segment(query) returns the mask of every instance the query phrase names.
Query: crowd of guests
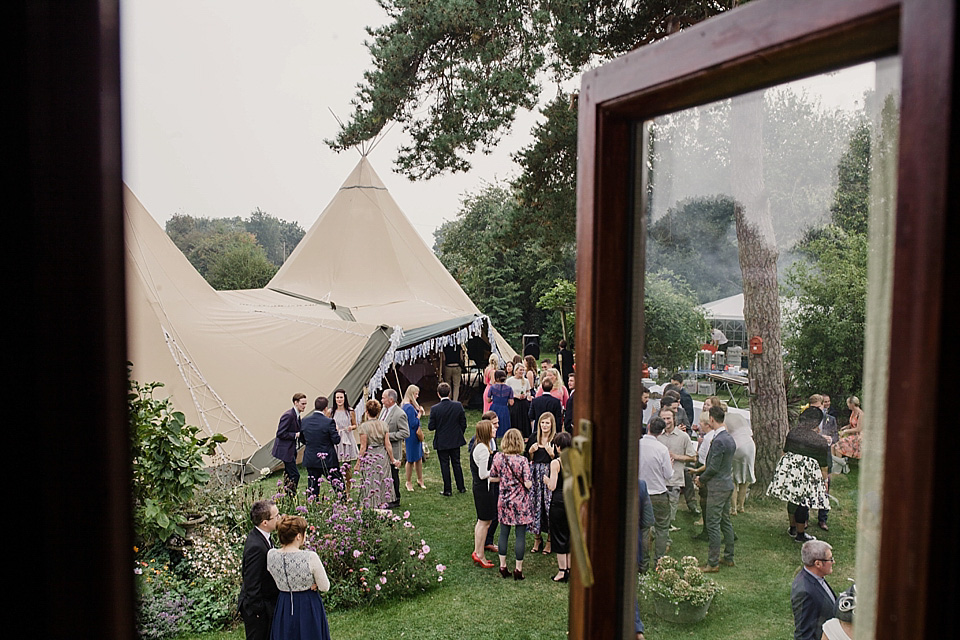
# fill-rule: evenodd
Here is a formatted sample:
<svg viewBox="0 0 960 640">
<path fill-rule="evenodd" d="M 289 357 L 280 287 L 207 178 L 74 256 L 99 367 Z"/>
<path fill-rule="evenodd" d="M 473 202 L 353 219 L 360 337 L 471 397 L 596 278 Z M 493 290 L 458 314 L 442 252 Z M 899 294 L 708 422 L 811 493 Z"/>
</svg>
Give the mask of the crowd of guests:
<svg viewBox="0 0 960 640">
<path fill-rule="evenodd" d="M 451 384 L 442 381 L 437 388 L 438 401 L 425 422 L 419 386 L 408 385 L 400 404 L 395 389 L 385 389 L 381 401 L 367 400 L 358 416 L 342 388 L 334 393 L 332 407 L 326 397 L 317 398 L 311 412 L 302 393 L 293 396 L 293 408 L 282 415 L 273 454 L 284 462 L 285 488 L 294 492 L 297 485 L 296 444 L 303 443 L 308 492 L 318 492 L 324 479 L 344 494 L 359 486 L 369 506 L 390 509 L 400 504 L 399 468 L 405 464 L 405 490 L 426 489 L 423 476 L 425 434 L 422 424 L 435 433 L 432 446 L 439 462 L 445 498 L 466 491 L 460 450 L 467 445 L 476 515 L 471 561 L 480 568 L 498 567 L 501 577 L 522 580 L 528 533 L 534 538 L 530 553 L 556 554 L 556 582 L 568 582 L 570 570 L 569 535 L 562 490 L 562 451 L 571 446 L 575 374 L 571 371 L 564 377 L 548 358 L 539 363 L 530 355 L 503 363 L 493 354 L 483 374 L 483 414 L 467 444 L 464 406 L 451 396 Z M 696 537 L 707 542 L 706 574 L 736 566 L 733 516 L 745 512 L 750 487 L 756 480 L 754 469 L 756 451 L 750 421 L 715 396 L 705 399 L 698 416 L 681 374 L 676 374 L 662 391 L 641 431 L 639 473 L 640 518 L 639 571 L 647 571 L 651 550 L 654 562 L 670 552 L 681 502 L 703 528 Z M 802 544 L 802 567 L 792 594 L 798 639 L 850 635 L 854 591 L 838 598 L 824 580 L 834 565 L 830 547 L 808 533 L 811 508 L 817 511 L 817 526 L 828 531 L 830 473 L 843 469 L 850 458 L 859 458 L 862 411 L 857 397 L 848 398 L 849 426 L 840 429 L 828 395 L 813 395 L 789 433 L 768 494 L 786 502 L 790 536 Z M 302 543 L 301 518 L 288 520 L 255 508 L 255 547 L 276 528 L 282 547 L 266 554 L 264 567 L 271 575 L 295 560 L 301 574 L 275 581 L 281 591 L 289 594 L 291 616 L 307 616 L 321 637 L 330 637 L 318 592 L 330 587 L 318 558 L 296 556 Z M 646 411 L 652 394 L 644 387 L 640 400 Z M 248 605 L 244 620 L 263 615 Z M 513 571 L 508 566 L 511 532 L 513 536 Z M 820 592 L 809 590 L 809 579 L 816 579 Z M 839 615 L 827 626 L 826 610 Z M 636 617 L 638 638 L 643 638 L 639 612 Z M 495 562 L 487 559 L 488 550 L 497 554 Z M 817 610 L 816 623 L 811 623 L 813 607 Z"/>
</svg>

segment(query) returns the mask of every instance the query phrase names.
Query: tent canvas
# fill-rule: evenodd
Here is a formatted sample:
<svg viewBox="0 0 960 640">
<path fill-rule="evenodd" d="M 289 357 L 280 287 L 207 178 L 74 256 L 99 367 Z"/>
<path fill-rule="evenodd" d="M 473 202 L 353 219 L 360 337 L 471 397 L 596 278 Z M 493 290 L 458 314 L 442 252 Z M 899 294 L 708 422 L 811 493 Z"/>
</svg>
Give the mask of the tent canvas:
<svg viewBox="0 0 960 640">
<path fill-rule="evenodd" d="M 209 433 L 223 433 L 229 439 L 220 452 L 229 460 L 243 460 L 260 451 L 255 460 L 266 462 L 279 415 L 289 406 L 292 394 L 298 390 L 313 398 L 343 386 L 354 401 L 363 388 L 379 389 L 389 368 L 437 353 L 447 343 L 463 343 L 473 335 L 483 335 L 504 359 L 515 354 L 423 242 L 364 157 L 266 289 L 219 292 L 211 289 L 128 188 L 123 195 L 126 223 L 129 354 L 135 379 L 163 382 L 177 409 Z"/>
</svg>

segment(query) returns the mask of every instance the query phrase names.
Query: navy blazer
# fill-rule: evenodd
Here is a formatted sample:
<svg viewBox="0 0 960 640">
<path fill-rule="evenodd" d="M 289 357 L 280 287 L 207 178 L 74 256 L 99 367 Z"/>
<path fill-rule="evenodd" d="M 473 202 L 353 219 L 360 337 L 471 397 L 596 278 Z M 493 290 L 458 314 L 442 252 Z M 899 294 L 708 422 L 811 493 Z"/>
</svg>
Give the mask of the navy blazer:
<svg viewBox="0 0 960 640">
<path fill-rule="evenodd" d="M 466 444 L 465 433 L 467 425 L 465 413 L 461 403 L 444 398 L 432 407 L 429 415 L 428 430 L 436 431 L 433 445 L 435 450 L 446 450 L 458 448 Z"/>
<path fill-rule="evenodd" d="M 335 469 L 339 467 L 339 461 L 335 445 L 340 443 L 341 439 L 335 421 L 319 411 L 315 411 L 301 421 L 301 439 L 306 446 L 303 459 L 303 465 L 307 468 L 320 468 Z"/>
<path fill-rule="evenodd" d="M 575 391 L 571 391 L 564 411 L 563 430 L 573 435 L 573 424 L 574 402 L 574 395 Z"/>
<path fill-rule="evenodd" d="M 560 400 L 548 393 L 544 393 L 538 397 L 536 397 L 530 402 L 529 418 L 533 423 L 533 432 L 537 431 L 537 423 L 541 415 L 548 412 L 553 413 L 558 427 L 563 424 L 563 406 Z"/>
<path fill-rule="evenodd" d="M 268 571 L 266 558 L 268 551 L 272 546 L 255 526 L 248 534 L 244 546 L 242 561 L 242 585 L 238 600 L 238 609 L 245 618 L 253 618 L 267 616 L 272 619 L 279 591 L 275 581 Z"/>
<path fill-rule="evenodd" d="M 795 623 L 794 640 L 819 640 L 822 636 L 822 626 L 825 621 L 834 617 L 836 593 L 827 585 L 834 597 L 834 601 L 829 597 L 815 577 L 802 568 L 793 582 L 791 590 L 791 602 Z"/>
<path fill-rule="evenodd" d="M 296 444 L 296 435 L 300 430 L 300 423 L 299 414 L 295 408 L 292 408 L 283 413 L 280 419 L 274 444 L 271 452 L 274 457 L 284 462 L 294 462 L 296 458 L 297 445 Z"/>
</svg>

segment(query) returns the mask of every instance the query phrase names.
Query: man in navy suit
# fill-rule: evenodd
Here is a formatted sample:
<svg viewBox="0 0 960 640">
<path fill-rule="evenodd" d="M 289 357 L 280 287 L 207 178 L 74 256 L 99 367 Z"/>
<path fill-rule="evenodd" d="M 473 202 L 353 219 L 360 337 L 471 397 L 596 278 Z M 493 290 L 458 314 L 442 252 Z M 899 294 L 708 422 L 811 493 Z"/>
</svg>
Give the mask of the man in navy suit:
<svg viewBox="0 0 960 640">
<path fill-rule="evenodd" d="M 563 406 L 560 400 L 550 394 L 554 383 L 548 378 L 543 380 L 541 387 L 543 392 L 542 395 L 535 397 L 531 403 L 528 415 L 529 419 L 534 423 L 534 432 L 536 432 L 538 422 L 541 415 L 548 412 L 553 413 L 555 417 L 555 423 L 559 425 L 563 424 Z"/>
<path fill-rule="evenodd" d="M 321 396 L 315 399 L 315 411 L 301 420 L 301 428 L 300 439 L 305 445 L 303 464 L 308 473 L 308 492 L 315 496 L 319 491 L 320 476 L 328 477 L 338 492 L 342 493 L 344 486 L 335 445 L 339 444 L 341 440 L 335 421 L 324 414 L 329 403 L 326 397 Z"/>
<path fill-rule="evenodd" d="M 300 430 L 300 415 L 305 409 L 308 404 L 304 393 L 295 393 L 292 398 L 293 407 L 281 415 L 272 451 L 272 455 L 284 463 L 285 489 L 288 494 L 292 496 L 296 493 L 300 477 L 296 462 L 297 452 L 297 442 Z"/>
<path fill-rule="evenodd" d="M 736 447 L 734 439 L 726 430 L 724 423 L 725 415 L 721 406 L 711 406 L 709 413 L 709 422 L 715 434 L 712 440 L 705 464 L 705 469 L 697 479 L 697 484 L 707 486 L 706 510 L 704 514 L 704 521 L 709 540 L 708 563 L 702 570 L 706 573 L 718 572 L 721 563 L 727 566 L 734 566 L 734 532 L 730 513 L 732 496 L 734 485 L 732 477 L 732 462 Z M 721 561 L 721 546 L 723 550 L 723 558 Z"/>
<path fill-rule="evenodd" d="M 464 434 L 467 426 L 465 413 L 461 403 L 449 399 L 451 391 L 450 385 L 444 382 L 438 385 L 437 392 L 441 401 L 431 408 L 428 425 L 428 430 L 435 431 L 434 448 L 438 455 L 443 483 L 441 494 L 448 497 L 452 495 L 450 468 L 452 464 L 454 477 L 459 493 L 466 492 L 461 464 L 461 449 L 466 443 Z"/>
<path fill-rule="evenodd" d="M 833 573 L 834 559 L 831 544 L 817 540 L 812 540 L 804 543 L 801 549 L 802 568 L 794 580 L 791 590 L 791 602 L 795 623 L 794 640 L 819 640 L 822 636 L 822 624 L 834 616 L 836 594 L 826 581 L 825 576 Z"/>
<path fill-rule="evenodd" d="M 253 504 L 251 511 L 251 518 L 255 526 L 248 534 L 244 546 L 242 561 L 242 585 L 238 601 L 238 608 L 243 621 L 247 640 L 268 640 L 279 591 L 274 580 L 267 570 L 267 552 L 273 546 L 270 540 L 271 533 L 276 529 L 279 519 L 279 510 L 271 500 L 261 500 Z"/>
<path fill-rule="evenodd" d="M 568 381 L 567 386 L 570 392 L 565 408 L 564 413 L 563 430 L 573 435 L 573 420 L 574 404 L 575 382 L 575 374 L 571 373 L 568 377 Z"/>
</svg>

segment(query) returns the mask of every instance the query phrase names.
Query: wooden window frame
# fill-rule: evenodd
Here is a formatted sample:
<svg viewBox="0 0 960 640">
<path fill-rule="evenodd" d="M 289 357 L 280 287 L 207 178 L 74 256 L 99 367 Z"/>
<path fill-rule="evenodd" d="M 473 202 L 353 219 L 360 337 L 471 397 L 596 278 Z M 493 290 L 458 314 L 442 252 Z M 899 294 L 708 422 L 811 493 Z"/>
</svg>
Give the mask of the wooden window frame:
<svg viewBox="0 0 960 640">
<path fill-rule="evenodd" d="M 575 568 L 571 587 L 570 638 L 631 637 L 635 573 L 630 561 L 636 534 L 636 451 L 623 443 L 635 442 L 637 425 L 629 424 L 630 404 L 638 401 L 631 384 L 634 296 L 643 296 L 643 282 L 632 282 L 635 232 L 634 201 L 635 124 L 668 113 L 894 54 L 901 55 L 902 101 L 891 335 L 897 338 L 889 359 L 891 378 L 885 410 L 889 416 L 902 415 L 907 401 L 911 423 L 937 426 L 943 400 L 949 396 L 949 365 L 959 354 L 946 331 L 949 302 L 958 296 L 948 288 L 960 271 L 947 253 L 946 236 L 958 230 L 958 152 L 956 6 L 953 0 L 827 0 L 795 1 L 757 0 L 626 55 L 584 75 L 579 100 L 578 187 L 578 399 L 575 418 L 593 421 L 593 487 L 585 518 L 591 525 L 585 533 L 596 583 L 584 589 Z M 945 429 L 926 431 L 926 438 L 892 420 L 886 434 L 886 451 L 897 451 L 896 463 L 885 465 L 884 486 L 898 489 L 884 492 L 875 638 L 919 637 L 956 626 L 946 603 L 957 602 L 957 492 Z"/>
</svg>

